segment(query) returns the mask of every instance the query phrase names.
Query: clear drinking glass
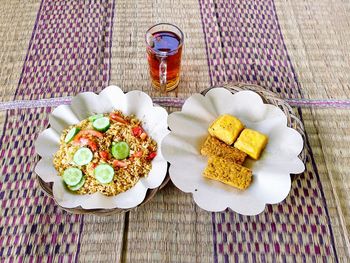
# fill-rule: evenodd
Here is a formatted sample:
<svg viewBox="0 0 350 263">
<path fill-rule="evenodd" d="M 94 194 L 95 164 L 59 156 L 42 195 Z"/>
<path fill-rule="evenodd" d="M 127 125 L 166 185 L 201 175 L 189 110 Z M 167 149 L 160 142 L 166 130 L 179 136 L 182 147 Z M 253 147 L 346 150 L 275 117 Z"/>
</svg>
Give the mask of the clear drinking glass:
<svg viewBox="0 0 350 263">
<path fill-rule="evenodd" d="M 153 87 L 162 91 L 170 91 L 176 88 L 179 84 L 180 76 L 181 56 L 184 38 L 183 33 L 177 26 L 167 23 L 161 23 L 153 26 L 147 31 L 145 36 L 147 48 L 147 55 L 152 85 Z"/>
</svg>

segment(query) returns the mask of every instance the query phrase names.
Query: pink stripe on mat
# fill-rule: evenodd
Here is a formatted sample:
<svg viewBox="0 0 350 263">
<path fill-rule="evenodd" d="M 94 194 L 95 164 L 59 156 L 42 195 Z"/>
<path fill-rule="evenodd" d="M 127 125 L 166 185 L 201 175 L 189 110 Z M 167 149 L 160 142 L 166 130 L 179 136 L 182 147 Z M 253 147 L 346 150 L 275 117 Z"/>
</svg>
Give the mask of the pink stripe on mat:
<svg viewBox="0 0 350 263">
<path fill-rule="evenodd" d="M 59 98 L 54 98 L 34 100 L 21 100 L 6 102 L 0 102 L 0 111 L 3 111 L 17 109 L 33 108 L 48 107 L 56 107 L 60 105 L 67 105 L 71 103 L 72 97 L 57 97 Z M 318 99 L 286 99 L 284 100 L 294 107 L 317 108 L 323 108 L 346 109 L 350 109 L 350 100 Z M 174 107 L 181 108 L 186 100 L 184 99 L 172 97 L 154 97 L 153 102 L 161 106 L 166 107 Z"/>
<path fill-rule="evenodd" d="M 268 205 L 262 214 L 251 217 L 239 215 L 230 210 L 220 213 L 213 213 L 213 232 L 214 262 L 310 262 L 321 261 L 325 262 L 331 257 L 338 261 L 334 243 L 334 239 L 322 186 L 312 154 L 309 149 L 307 167 L 304 174 L 297 176 L 293 182 L 290 194 L 282 203 L 275 205 Z M 348 107 L 350 101 L 313 101 L 295 98 L 302 98 L 302 94 L 282 37 L 273 0 L 260 1 L 236 0 L 231 1 L 217 0 L 199 0 L 206 43 L 211 80 L 214 87 L 232 81 L 256 84 L 266 87 L 287 99 L 290 104 L 298 106 L 328 107 L 332 105 Z"/>
<path fill-rule="evenodd" d="M 33 143 L 39 132 L 43 130 L 48 124 L 47 118 L 51 108 L 22 108 L 8 110 L 1 141 L 0 151 L 1 161 L 0 186 L 0 233 L 1 239 L 0 258 L 5 258 L 13 262 L 68 262 L 77 261 L 80 243 L 80 236 L 83 225 L 83 217 L 65 213 L 55 205 L 52 199 L 44 195 L 37 186 L 35 180 L 36 176 L 33 172 L 36 160 Z M 61 96 L 69 96 L 81 91 L 91 90 L 97 92 L 103 87 L 108 85 L 110 64 L 110 50 L 114 4 L 112 0 L 104 1 L 53 1 L 43 0 L 37 18 L 18 87 L 16 91 L 15 100 L 40 99 Z"/>
</svg>

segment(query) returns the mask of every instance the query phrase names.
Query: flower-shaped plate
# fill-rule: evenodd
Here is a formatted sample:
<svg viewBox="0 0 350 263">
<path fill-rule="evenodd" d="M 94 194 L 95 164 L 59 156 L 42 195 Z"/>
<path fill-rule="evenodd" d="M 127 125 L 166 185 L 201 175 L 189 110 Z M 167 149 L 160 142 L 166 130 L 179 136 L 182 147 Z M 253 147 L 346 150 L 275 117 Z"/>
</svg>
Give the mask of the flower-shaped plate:
<svg viewBox="0 0 350 263">
<path fill-rule="evenodd" d="M 168 134 L 167 123 L 167 118 L 168 114 L 164 108 L 153 105 L 152 99 L 148 95 L 141 91 L 132 91 L 125 94 L 118 86 L 110 86 L 101 91 L 99 95 L 92 92 L 88 92 L 80 93 L 73 98 L 70 105 L 62 105 L 53 110 L 49 117 L 50 127 L 42 132 L 38 137 L 35 144 L 35 148 L 37 153 L 41 158 L 36 166 L 35 171 L 40 178 L 40 185 L 46 185 L 43 188 L 46 192 L 48 183 L 53 183 L 52 190 L 53 197 L 60 206 L 72 212 L 76 209 L 80 213 L 95 209 L 107 209 L 108 212 L 112 209 L 119 209 L 126 210 L 137 206 L 144 201 L 148 190 L 157 188 L 162 184 L 167 172 L 167 162 L 163 157 L 160 148 L 163 138 Z M 142 123 L 144 130 L 158 143 L 158 149 L 156 158 L 152 162 L 152 168 L 148 176 L 140 179 L 137 184 L 127 191 L 112 197 L 108 197 L 99 193 L 95 193 L 90 195 L 79 195 L 72 193 L 65 188 L 63 184 L 62 179 L 57 173 L 53 165 L 53 159 L 54 155 L 59 148 L 59 140 L 61 132 L 69 126 L 78 123 L 92 114 L 107 113 L 114 110 L 120 110 L 126 115 L 134 114 Z"/>
<path fill-rule="evenodd" d="M 290 174 L 302 173 L 305 168 L 303 161 L 298 156 L 302 150 L 304 144 L 302 136 L 294 129 L 287 126 L 287 118 L 284 112 L 277 106 L 264 103 L 261 97 L 256 93 L 250 90 L 243 90 L 233 94 L 228 89 L 222 88 L 212 88 L 204 95 L 196 94 L 187 99 L 180 112 L 175 112 L 169 115 L 168 124 L 171 131 L 164 139 L 162 145 L 162 152 L 165 158 L 170 164 L 169 174 L 172 181 L 182 192 L 191 193 L 197 205 L 202 208 L 209 211 L 222 211 L 229 208 L 243 215 L 255 215 L 261 213 L 264 209 L 266 204 L 276 204 L 285 199 L 291 189 L 291 179 Z M 201 146 L 208 135 L 208 127 L 218 116 L 226 113 L 236 116 L 249 128 L 262 132 L 269 137 L 269 142 L 260 159 L 256 161 L 248 160 L 243 164 L 253 170 L 253 182 L 247 190 L 239 190 L 219 182 L 204 178 L 202 174 L 207 164 L 207 158 L 200 154 Z"/>
</svg>

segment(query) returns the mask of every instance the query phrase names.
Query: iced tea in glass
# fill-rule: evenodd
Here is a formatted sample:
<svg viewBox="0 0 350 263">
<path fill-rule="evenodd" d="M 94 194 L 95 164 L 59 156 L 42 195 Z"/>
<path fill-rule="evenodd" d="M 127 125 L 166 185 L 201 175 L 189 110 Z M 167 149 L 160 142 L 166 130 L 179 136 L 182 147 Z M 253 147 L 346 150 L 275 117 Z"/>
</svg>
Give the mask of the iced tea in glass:
<svg viewBox="0 0 350 263">
<path fill-rule="evenodd" d="M 152 86 L 162 91 L 170 91 L 174 89 L 178 86 L 180 78 L 181 55 L 183 44 L 183 33 L 177 26 L 166 23 L 161 23 L 151 27 L 146 33 L 147 55 L 148 60 Z"/>
</svg>

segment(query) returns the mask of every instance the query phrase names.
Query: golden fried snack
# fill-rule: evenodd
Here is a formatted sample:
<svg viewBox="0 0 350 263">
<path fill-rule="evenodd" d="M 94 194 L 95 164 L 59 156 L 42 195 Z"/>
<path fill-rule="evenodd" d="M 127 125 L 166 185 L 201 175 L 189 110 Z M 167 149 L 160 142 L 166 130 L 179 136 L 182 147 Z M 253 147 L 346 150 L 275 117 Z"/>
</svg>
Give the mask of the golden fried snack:
<svg viewBox="0 0 350 263">
<path fill-rule="evenodd" d="M 208 130 L 210 134 L 211 135 L 219 139 L 229 145 L 233 144 L 233 143 L 237 138 L 240 132 L 243 130 L 244 126 L 240 120 L 235 117 L 228 114 L 226 114 L 219 116 L 212 124 Z"/>
<path fill-rule="evenodd" d="M 201 154 L 208 157 L 216 156 L 221 157 L 225 159 L 239 164 L 243 164 L 244 161 L 247 155 L 247 154 L 231 146 L 229 146 L 214 137 L 213 137 L 209 135 L 206 140 L 201 149 Z"/>
<path fill-rule="evenodd" d="M 244 166 L 231 162 L 219 157 L 210 157 L 208 161 L 208 165 L 204 171 L 203 175 L 207 178 L 219 181 L 242 190 L 246 189 L 252 182 L 252 171 Z"/>
<path fill-rule="evenodd" d="M 241 133 L 234 145 L 234 147 L 246 153 L 251 157 L 256 160 L 259 159 L 260 155 L 262 151 L 265 147 L 268 141 L 268 137 L 265 135 L 257 131 L 250 129 L 244 129 Z"/>
</svg>

